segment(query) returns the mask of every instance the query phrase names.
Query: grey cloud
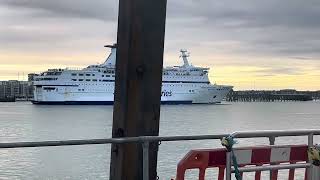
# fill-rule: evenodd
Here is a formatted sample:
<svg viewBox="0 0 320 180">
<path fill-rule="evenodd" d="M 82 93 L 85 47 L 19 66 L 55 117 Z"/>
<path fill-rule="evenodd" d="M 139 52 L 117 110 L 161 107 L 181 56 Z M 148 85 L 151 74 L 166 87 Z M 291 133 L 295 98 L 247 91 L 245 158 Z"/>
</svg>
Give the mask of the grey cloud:
<svg viewBox="0 0 320 180">
<path fill-rule="evenodd" d="M 312 0 L 308 1 L 294 0 L 271 0 L 267 1 L 253 0 L 240 1 L 228 0 L 223 1 L 201 0 L 168 0 L 168 9 L 166 39 L 166 52 L 174 53 L 180 48 L 186 48 L 201 51 L 240 55 L 247 56 L 300 57 L 312 57 L 317 60 L 320 56 L 320 41 L 316 41 L 320 35 L 320 1 Z M 9 29 L 3 30 L 9 35 L 5 38 L 0 39 L 0 43 L 15 42 L 14 40 L 21 41 L 25 37 L 27 42 L 38 41 L 43 38 L 43 40 L 52 38 L 60 40 L 65 43 L 78 38 L 80 42 L 85 42 L 91 37 L 97 39 L 108 36 L 106 39 L 111 39 L 116 40 L 115 35 L 118 5 L 118 0 L 57 0 L 53 1 L 49 0 L 1 0 L 0 5 L 11 9 L 16 9 L 17 12 L 22 10 L 30 12 L 24 18 L 18 19 L 16 23 L 20 23 L 24 20 L 36 22 L 31 26 L 36 26 L 45 27 L 48 22 L 56 21 L 57 27 L 59 23 L 66 25 L 69 21 L 71 26 L 77 23 L 77 28 L 64 30 L 67 34 L 62 35 L 57 31 L 46 30 L 46 34 L 29 34 L 20 30 L 16 32 Z M 111 24 L 87 23 L 96 20 L 104 22 L 109 21 Z M 104 31 L 108 31 L 111 27 L 112 33 L 105 34 Z M 84 33 L 84 29 L 93 33 Z M 73 17 L 78 20 L 76 22 L 72 21 Z M 21 23 L 27 26 L 27 23 Z"/>
<path fill-rule="evenodd" d="M 303 69 L 295 67 L 269 67 L 264 69 L 249 71 L 241 71 L 243 72 L 247 72 L 254 73 L 258 76 L 263 77 L 267 76 L 284 75 L 302 75 L 303 73 Z"/>
<path fill-rule="evenodd" d="M 71 1 L 67 2 L 64 7 L 63 1 L 54 1 L 58 3 L 56 4 L 51 1 L 13 1 L 0 1 L 0 51 L 3 53 L 9 53 L 21 52 L 33 54 L 47 52 L 60 54 L 72 54 L 76 52 L 83 52 L 84 49 L 88 51 L 100 51 L 101 47 L 106 43 L 115 41 L 116 37 L 116 21 L 112 20 L 112 16 L 108 17 L 107 13 L 112 14 L 115 12 L 107 11 L 105 21 L 100 20 L 95 18 L 93 19 L 88 16 L 85 18 L 79 18 L 86 15 L 85 11 L 89 12 L 93 9 L 83 1 L 72 1 L 73 3 L 78 2 L 79 6 L 75 4 L 71 8 Z M 116 6 L 116 1 L 110 1 L 102 4 L 106 5 L 114 3 L 114 6 L 106 6 L 114 9 Z M 71 12 L 66 12 L 69 7 Z M 80 12 L 85 12 L 79 16 Z M 91 15 L 94 17 L 94 11 Z M 60 10 L 58 7 L 63 7 Z"/>
<path fill-rule="evenodd" d="M 105 21 L 109 20 L 113 20 L 113 21 L 117 19 L 117 0 L 96 0 L 92 1 L 84 0 L 53 0 L 55 1 L 47 0 L 3 0 L 3 4 L 9 7 L 18 8 L 23 8 L 21 9 L 27 8 L 34 12 L 34 16 L 41 17 L 45 16 L 50 17 L 55 16 L 53 17 L 78 18 L 88 18 L 97 19 Z"/>
<path fill-rule="evenodd" d="M 290 68 L 287 67 L 283 68 L 272 68 L 260 71 L 260 73 L 270 73 L 279 74 L 294 75 L 300 75 L 301 73 L 301 69 L 295 68 Z"/>
<path fill-rule="evenodd" d="M 211 45 L 211 48 L 221 48 L 220 51 L 227 53 L 234 53 L 242 55 L 275 56 L 283 57 L 294 56 L 311 56 L 320 57 L 320 42 L 316 41 L 320 34 L 320 1 L 301 1 L 297 0 L 283 1 L 274 0 L 266 1 L 249 0 L 247 1 L 233 1 L 229 0 L 223 1 L 211 1 L 207 0 L 197 1 L 192 1 L 188 4 L 181 0 L 172 1 L 173 6 L 168 6 L 169 20 L 170 23 L 170 12 L 172 17 L 179 17 L 181 21 L 180 26 L 178 20 L 168 25 L 168 29 L 170 29 L 169 25 L 175 23 L 173 26 L 180 27 L 187 34 L 188 29 L 192 31 L 191 36 L 184 35 L 187 42 L 190 42 L 191 46 L 200 46 L 204 49 L 208 46 L 209 42 L 215 42 L 212 44 L 217 44 L 222 41 L 233 41 L 238 43 L 238 47 L 232 47 L 232 43 L 223 47 Z M 203 22 L 182 21 L 191 17 Z M 183 42 L 177 44 L 183 44 Z"/>
<path fill-rule="evenodd" d="M 320 13 L 320 2 L 313 0 L 308 1 L 294 0 L 285 0 L 281 1 L 275 0 L 263 1 L 253 0 L 241 1 L 227 0 L 223 1 L 201 0 L 175 0 L 173 1 L 168 1 L 168 16 L 169 20 L 172 18 L 189 19 L 192 17 L 203 17 L 206 21 L 207 24 L 215 24 L 228 27 L 246 27 L 250 26 L 254 27 L 271 26 L 275 26 L 308 27 L 319 27 L 320 25 L 319 19 Z M 42 10 L 45 12 L 52 13 L 51 16 L 58 16 L 82 18 L 90 18 L 102 20 L 117 20 L 118 0 L 95 0 L 91 1 L 83 0 L 57 0 L 53 1 L 37 0 L 3 0 L 2 2 L 5 6 L 20 8 L 29 8 L 35 10 Z"/>
<path fill-rule="evenodd" d="M 311 57 L 301 57 L 298 56 L 294 57 L 289 57 L 293 59 L 304 60 L 315 60 L 315 58 Z"/>
<path fill-rule="evenodd" d="M 262 1 L 255 0 L 237 1 L 231 0 L 219 1 L 203 0 L 199 1 L 191 0 L 187 1 L 183 0 L 176 0 L 174 1 L 169 1 L 168 10 L 169 16 L 185 18 L 199 16 L 207 18 L 209 23 L 217 24 L 222 26 L 227 25 L 236 25 L 233 27 L 242 27 L 283 26 L 302 27 L 303 25 L 307 25 L 307 27 L 320 26 L 319 19 L 320 11 L 319 13 L 320 6 L 320 2 L 313 0 L 308 1 L 292 0 L 284 0 L 280 1 L 276 0 Z"/>
</svg>

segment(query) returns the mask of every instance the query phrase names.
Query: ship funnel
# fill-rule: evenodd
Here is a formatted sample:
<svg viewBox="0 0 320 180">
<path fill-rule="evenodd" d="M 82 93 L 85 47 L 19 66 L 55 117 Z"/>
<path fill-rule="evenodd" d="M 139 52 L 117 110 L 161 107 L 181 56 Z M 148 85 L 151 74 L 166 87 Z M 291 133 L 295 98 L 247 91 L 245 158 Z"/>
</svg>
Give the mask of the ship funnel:
<svg viewBox="0 0 320 180">
<path fill-rule="evenodd" d="M 107 45 L 103 46 L 106 47 L 111 48 L 111 52 L 108 57 L 102 65 L 105 66 L 115 66 L 116 62 L 116 50 L 117 44 L 112 44 L 114 45 Z"/>
<path fill-rule="evenodd" d="M 189 54 L 188 51 L 184 49 L 182 49 L 180 50 L 181 54 L 180 57 L 182 57 L 184 64 L 183 66 L 187 67 L 190 66 L 187 58 L 190 56 L 190 52 Z"/>
</svg>

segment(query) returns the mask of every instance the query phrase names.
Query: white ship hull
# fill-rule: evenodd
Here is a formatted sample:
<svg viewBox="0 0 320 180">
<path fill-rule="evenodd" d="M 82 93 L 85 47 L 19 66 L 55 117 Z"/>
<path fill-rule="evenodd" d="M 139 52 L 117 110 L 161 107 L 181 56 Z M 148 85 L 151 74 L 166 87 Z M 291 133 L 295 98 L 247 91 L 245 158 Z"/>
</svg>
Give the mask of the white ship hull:
<svg viewBox="0 0 320 180">
<path fill-rule="evenodd" d="M 75 85 L 35 85 L 34 97 L 33 104 L 81 104 L 112 105 L 114 100 L 114 93 L 113 95 L 114 87 L 114 83 L 109 83 L 104 86 L 110 86 L 109 90 L 100 85 L 98 86 L 94 84 L 87 83 L 87 84 L 82 86 L 74 84 Z M 209 104 L 220 103 L 232 87 L 228 86 L 221 86 L 206 84 L 201 84 L 193 85 L 192 91 L 188 90 L 188 86 L 192 86 L 191 84 L 187 84 L 181 83 L 183 85 L 170 83 L 165 83 L 162 88 L 162 92 L 161 101 L 162 104 Z M 171 88 L 163 88 L 168 85 Z"/>
<path fill-rule="evenodd" d="M 80 70 L 60 69 L 52 69 L 35 76 L 33 81 L 34 89 L 34 104 L 81 104 L 112 105 L 114 100 L 115 66 L 116 49 L 113 47 L 111 53 L 105 62 L 105 63 L 98 65 L 92 65 Z M 167 67 L 163 69 L 161 103 L 164 104 L 209 104 L 220 103 L 226 95 L 232 88 L 232 86 L 214 85 L 209 83 L 208 74 L 209 68 L 195 67 L 188 63 L 186 51 L 181 51 L 184 65 L 182 66 Z"/>
</svg>

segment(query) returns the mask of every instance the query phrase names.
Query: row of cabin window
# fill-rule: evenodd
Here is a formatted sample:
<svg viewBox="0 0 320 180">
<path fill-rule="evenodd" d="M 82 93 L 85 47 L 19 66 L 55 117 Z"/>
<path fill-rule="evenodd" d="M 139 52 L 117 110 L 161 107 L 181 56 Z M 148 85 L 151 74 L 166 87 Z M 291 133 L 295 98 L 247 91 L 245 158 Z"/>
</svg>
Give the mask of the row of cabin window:
<svg viewBox="0 0 320 180">
<path fill-rule="evenodd" d="M 110 75 L 102 75 L 102 77 L 111 77 Z M 114 77 L 116 76 L 114 75 L 112 75 L 112 77 Z"/>
<path fill-rule="evenodd" d="M 106 70 L 108 71 L 103 71 L 104 74 L 105 73 L 109 73 L 114 74 L 116 72 L 113 70 Z M 98 70 L 98 72 L 102 72 L 101 70 Z"/>
<path fill-rule="evenodd" d="M 57 80 L 59 78 L 36 78 L 35 81 L 49 80 Z"/>
<path fill-rule="evenodd" d="M 171 86 L 176 87 L 186 87 L 186 85 L 178 84 L 173 84 L 175 85 L 171 84 L 166 84 L 161 86 L 165 86 L 170 87 L 168 86 L 173 87 Z M 192 85 L 192 87 L 196 87 L 196 85 Z"/>
<path fill-rule="evenodd" d="M 78 85 L 87 86 L 93 86 L 94 85 L 98 86 L 99 85 L 99 86 L 103 85 L 106 86 L 110 86 L 114 87 L 115 86 L 111 84 L 94 84 L 92 83 L 88 84 L 84 83 L 86 84 L 80 84 Z"/>
<path fill-rule="evenodd" d="M 57 91 L 59 90 L 54 88 L 52 89 L 45 88 L 43 89 L 47 91 L 45 92 L 50 92 L 56 90 Z M 78 91 L 84 91 L 86 89 L 78 89 Z M 109 91 L 107 88 L 106 91 Z"/>
<path fill-rule="evenodd" d="M 78 76 L 85 76 L 83 75 L 88 76 L 95 76 L 95 74 L 78 74 Z M 77 74 L 75 73 L 70 74 L 73 76 L 77 76 Z"/>
<path fill-rule="evenodd" d="M 48 91 L 47 92 L 55 90 L 58 91 L 58 89 L 49 87 L 45 87 L 44 90 Z M 78 89 L 78 91 L 84 91 L 84 89 Z M 189 92 L 195 92 L 195 90 L 189 90 Z M 105 90 L 108 91 L 108 89 Z M 219 88 L 218 90 L 220 90 Z"/>
<path fill-rule="evenodd" d="M 179 85 L 168 84 L 165 84 L 161 86 L 178 86 L 182 87 L 186 85 L 177 84 Z M 115 82 L 112 80 L 99 80 L 101 83 L 101 81 L 104 82 Z M 97 82 L 97 80 L 96 79 L 92 79 L 92 81 Z M 78 81 L 84 81 L 84 79 L 79 79 Z M 198 87 L 195 85 L 190 85 L 190 86 L 194 87 Z M 76 79 L 72 79 L 72 81 L 76 81 L 78 80 Z M 86 81 L 90 81 L 90 79 L 86 79 Z M 221 89 L 216 89 L 219 90 L 223 90 Z"/>
<path fill-rule="evenodd" d="M 199 87 L 199 85 L 195 85 L 191 84 L 193 85 L 189 84 L 182 84 L 184 85 L 180 84 L 162 84 L 162 88 L 164 85 L 165 87 L 170 86 L 175 86 L 188 87 Z"/>
<path fill-rule="evenodd" d="M 61 75 L 63 73 L 61 72 L 46 72 L 45 74 L 49 76 L 57 75 Z"/>
<path fill-rule="evenodd" d="M 113 90 L 107 89 L 102 89 L 106 91 L 106 92 L 113 91 L 115 90 L 111 89 Z M 85 89 L 78 89 L 78 91 L 85 91 Z M 93 89 L 87 89 L 89 91 Z M 97 91 L 97 90 L 96 89 L 96 91 Z M 100 91 L 101 93 L 101 90 Z"/>
<path fill-rule="evenodd" d="M 92 81 L 96 82 L 99 80 L 95 79 L 91 79 L 93 80 L 89 79 L 77 79 L 79 80 L 75 79 L 70 79 L 73 81 Z M 107 82 L 114 82 L 114 80 L 100 80 L 98 81 Z"/>
<path fill-rule="evenodd" d="M 195 92 L 195 90 L 189 90 L 189 92 Z M 84 91 L 84 89 L 78 89 L 78 91 L 82 91 L 80 90 Z M 106 91 L 110 91 L 110 89 L 106 89 Z M 112 90 L 113 90 L 113 89 L 112 88 Z"/>
<path fill-rule="evenodd" d="M 177 85 L 170 84 L 166 84 L 161 86 L 178 86 L 182 87 L 186 85 L 177 84 Z M 115 82 L 112 80 L 100 80 L 98 81 L 107 82 Z M 77 81 L 77 79 L 72 79 L 72 81 Z M 84 79 L 79 79 L 79 81 L 84 81 Z M 92 81 L 96 82 L 98 80 L 94 79 Z M 195 85 L 191 85 L 189 86 L 196 87 L 196 85 Z M 90 79 L 86 79 L 86 81 L 90 81 Z M 221 89 L 216 89 L 219 90 L 223 90 Z"/>
<path fill-rule="evenodd" d="M 191 75 L 188 73 L 185 74 L 181 73 L 176 73 L 176 75 L 183 76 Z M 95 76 L 95 74 L 85 74 L 87 76 Z M 72 76 L 77 76 L 77 75 L 76 73 L 73 73 Z M 169 75 L 169 73 L 163 73 L 163 75 Z M 79 74 L 78 75 L 78 76 L 84 76 L 84 74 Z M 110 75 L 105 75 L 105 77 L 110 77 Z M 205 74 L 200 74 L 200 76 L 203 76 Z M 112 77 L 115 77 L 115 75 L 112 75 Z M 101 76 L 104 77 L 104 75 Z"/>
<path fill-rule="evenodd" d="M 78 79 L 78 81 L 84 81 L 84 79 Z M 91 81 L 91 79 L 85 79 L 85 81 Z M 72 81 L 77 81 L 77 79 L 72 79 Z M 92 81 L 97 81 L 97 79 L 92 79 Z"/>
<path fill-rule="evenodd" d="M 85 74 L 86 77 L 87 76 L 95 76 L 95 74 Z M 111 75 L 102 75 L 102 77 L 111 77 Z M 74 76 L 77 76 L 77 74 L 76 73 L 74 73 L 70 75 Z M 85 76 L 84 75 L 84 74 L 78 74 L 78 76 Z M 112 75 L 112 77 L 115 77 L 115 75 Z"/>
</svg>

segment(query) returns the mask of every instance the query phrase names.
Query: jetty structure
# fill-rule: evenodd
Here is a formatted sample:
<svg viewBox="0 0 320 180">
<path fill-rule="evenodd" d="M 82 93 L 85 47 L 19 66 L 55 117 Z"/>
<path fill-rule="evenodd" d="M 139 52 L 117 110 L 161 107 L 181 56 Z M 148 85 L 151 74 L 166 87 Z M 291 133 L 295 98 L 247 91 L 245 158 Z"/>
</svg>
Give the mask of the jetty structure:
<svg viewBox="0 0 320 180">
<path fill-rule="evenodd" d="M 246 172 L 255 172 L 255 180 L 266 179 L 261 175 L 261 171 L 270 171 L 270 180 L 278 180 L 278 170 L 289 169 L 288 179 L 293 180 L 296 175 L 294 169 L 299 168 L 305 169 L 305 175 L 299 175 L 308 180 L 320 180 L 319 156 L 320 148 L 314 144 L 313 138 L 320 134 L 320 129 L 298 130 L 286 130 L 235 132 L 231 133 L 191 136 L 170 136 L 162 137 L 158 136 L 159 132 L 161 85 L 166 9 L 166 0 L 120 0 L 119 7 L 118 34 L 118 51 L 116 69 L 116 85 L 112 137 L 108 139 L 87 139 L 58 141 L 22 142 L 0 143 L 0 149 L 7 148 L 37 147 L 104 144 L 112 143 L 111 156 L 110 180 L 157 180 L 157 154 L 159 142 L 201 140 L 219 140 L 225 148 L 213 149 L 199 149 L 191 150 L 178 164 L 175 180 L 185 180 L 185 169 L 199 169 L 199 175 L 195 179 L 204 180 L 207 168 L 215 167 L 219 168 L 218 180 L 231 180 L 233 173 L 237 180 L 241 180 Z M 268 138 L 270 145 L 233 148 L 235 138 Z M 304 136 L 309 138 L 304 145 L 275 145 L 275 139 L 287 136 Z M 169 179 L 169 177 L 163 177 L 160 179 Z"/>
<path fill-rule="evenodd" d="M 320 91 L 299 91 L 292 89 L 285 89 L 283 90 L 256 90 L 234 91 L 230 91 L 226 97 L 226 101 L 237 102 L 235 101 L 248 102 L 264 102 L 285 101 L 306 101 L 319 100 L 320 98 Z"/>
</svg>

